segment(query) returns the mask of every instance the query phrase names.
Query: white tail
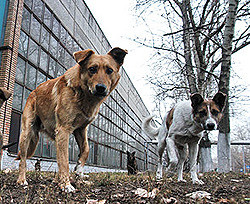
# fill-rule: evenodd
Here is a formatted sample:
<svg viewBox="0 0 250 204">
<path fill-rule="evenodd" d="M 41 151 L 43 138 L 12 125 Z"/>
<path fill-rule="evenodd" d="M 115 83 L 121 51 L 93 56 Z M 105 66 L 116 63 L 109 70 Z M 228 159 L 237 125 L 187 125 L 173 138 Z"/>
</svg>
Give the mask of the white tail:
<svg viewBox="0 0 250 204">
<path fill-rule="evenodd" d="M 147 119 L 146 117 L 142 123 L 142 130 L 148 135 L 152 137 L 157 137 L 159 132 L 159 128 L 156 128 L 151 125 L 152 118 L 155 116 L 148 116 Z"/>
</svg>

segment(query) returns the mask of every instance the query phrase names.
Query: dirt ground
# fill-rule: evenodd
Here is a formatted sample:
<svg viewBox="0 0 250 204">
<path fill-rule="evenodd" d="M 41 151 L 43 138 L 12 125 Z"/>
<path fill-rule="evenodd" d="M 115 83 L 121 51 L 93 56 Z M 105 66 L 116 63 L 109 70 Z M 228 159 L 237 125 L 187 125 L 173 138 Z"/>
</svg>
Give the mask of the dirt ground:
<svg viewBox="0 0 250 204">
<path fill-rule="evenodd" d="M 216 203 L 250 203 L 250 175 L 246 175 L 237 173 L 219 174 L 215 172 L 206 173 L 201 176 L 205 184 L 201 186 L 192 184 L 189 176 L 185 175 L 187 183 L 178 183 L 175 177 L 168 178 L 164 177 L 162 181 L 156 181 L 153 173 L 146 173 L 130 176 L 125 173 L 95 173 L 89 174 L 83 179 L 73 174 L 71 176 L 73 186 L 77 189 L 75 193 L 63 193 L 58 187 L 58 185 L 56 173 L 40 172 L 28 172 L 27 175 L 29 186 L 25 187 L 16 185 L 17 175 L 17 171 L 5 172 L 7 171 L 0 171 L 0 203 L 61 203 L 87 203 L 91 204 L 98 203 L 124 203 L 128 204 L 133 203 Z M 198 198 L 194 196 L 193 198 L 186 195 L 198 191 L 204 191 L 210 195 Z"/>
</svg>

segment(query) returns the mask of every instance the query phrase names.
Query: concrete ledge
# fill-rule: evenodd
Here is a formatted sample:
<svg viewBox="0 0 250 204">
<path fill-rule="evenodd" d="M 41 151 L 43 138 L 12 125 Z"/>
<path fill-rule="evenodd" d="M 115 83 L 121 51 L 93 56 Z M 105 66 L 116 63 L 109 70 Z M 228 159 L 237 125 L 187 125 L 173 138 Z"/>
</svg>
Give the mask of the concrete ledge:
<svg viewBox="0 0 250 204">
<path fill-rule="evenodd" d="M 3 151 L 3 154 L 1 166 L 1 170 L 7 169 L 7 168 L 15 170 L 18 169 L 19 165 L 19 161 L 15 160 L 15 157 L 9 156 L 7 153 L 7 151 Z M 115 169 L 100 167 L 95 166 L 91 166 L 85 165 L 84 168 L 84 173 L 90 173 L 109 172 L 127 172 L 127 170 Z M 54 161 L 41 161 L 41 171 L 49 171 L 56 172 L 58 171 L 58 167 L 56 162 Z M 34 170 L 35 168 L 36 159 L 28 159 L 27 162 L 27 170 Z M 69 167 L 71 172 L 72 171 L 73 171 L 75 167 L 76 164 L 72 163 L 70 163 Z"/>
</svg>

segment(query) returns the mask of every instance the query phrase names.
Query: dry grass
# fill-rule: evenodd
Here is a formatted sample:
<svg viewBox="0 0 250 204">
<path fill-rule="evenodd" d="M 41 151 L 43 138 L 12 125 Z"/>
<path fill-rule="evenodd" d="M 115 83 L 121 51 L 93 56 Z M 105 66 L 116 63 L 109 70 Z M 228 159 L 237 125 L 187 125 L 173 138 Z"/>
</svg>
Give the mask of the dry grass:
<svg viewBox="0 0 250 204">
<path fill-rule="evenodd" d="M 206 184 L 202 186 L 192 184 L 189 178 L 185 175 L 188 183 L 178 183 L 175 177 L 171 178 L 165 178 L 159 182 L 155 180 L 154 174 L 150 173 L 144 173 L 133 176 L 129 176 L 125 173 L 96 173 L 88 174 L 89 176 L 83 179 L 73 174 L 71 176 L 72 185 L 76 187 L 77 192 L 67 194 L 58 189 L 57 174 L 52 172 L 27 172 L 27 179 L 29 183 L 28 187 L 16 186 L 17 172 L 13 171 L 8 173 L 0 172 L 0 203 L 71 203 L 85 203 L 89 200 L 97 200 L 93 203 L 99 203 L 96 201 L 101 201 L 107 203 L 124 203 L 128 204 L 133 203 L 175 203 L 173 202 L 183 203 L 247 203 L 250 196 L 250 179 L 248 175 L 238 174 L 239 173 L 220 174 L 213 172 L 207 173 L 203 175 L 202 179 Z M 185 195 L 196 191 L 205 191 L 211 194 L 210 198 L 194 199 Z M 155 195 L 149 194 L 143 196 L 134 192 L 139 188 L 143 188 L 147 192 L 155 192 Z M 171 196 L 174 199 L 170 200 Z"/>
</svg>

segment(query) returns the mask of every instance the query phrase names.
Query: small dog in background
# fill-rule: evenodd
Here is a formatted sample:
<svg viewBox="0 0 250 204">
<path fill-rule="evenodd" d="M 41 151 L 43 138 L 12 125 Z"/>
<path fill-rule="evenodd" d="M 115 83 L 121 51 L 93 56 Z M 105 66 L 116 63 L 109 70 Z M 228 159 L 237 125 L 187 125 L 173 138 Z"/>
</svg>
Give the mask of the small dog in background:
<svg viewBox="0 0 250 204">
<path fill-rule="evenodd" d="M 135 155 L 136 152 L 135 151 L 131 153 L 128 151 L 127 152 L 127 163 L 128 175 L 134 175 L 136 174 L 138 169 L 137 170 L 137 165 Z"/>
<path fill-rule="evenodd" d="M 142 125 L 142 128 L 145 133 L 151 136 L 158 137 L 158 151 L 159 159 L 157 173 L 157 178 L 162 179 L 162 157 L 165 147 L 167 148 L 167 154 L 169 161 L 168 171 L 173 171 L 177 165 L 178 181 L 185 181 L 183 178 L 183 169 L 184 163 L 187 158 L 187 152 L 189 152 L 190 166 L 190 172 L 193 183 L 203 184 L 203 181 L 198 179 L 196 169 L 198 149 L 198 145 L 203 135 L 203 130 L 216 130 L 217 126 L 223 115 L 222 114 L 226 101 L 226 95 L 220 92 L 219 92 L 211 99 L 205 99 L 198 93 L 191 95 L 191 101 L 183 101 L 179 103 L 173 108 L 169 112 L 164 118 L 163 122 L 160 128 L 155 128 L 151 126 L 151 121 L 153 117 L 151 116 L 145 119 Z"/>
<path fill-rule="evenodd" d="M 2 107 L 3 103 L 9 99 L 11 95 L 11 92 L 2 87 L 0 87 L 0 108 Z M 0 163 L 1 165 L 2 151 L 2 150 L 9 147 L 11 145 L 7 145 L 3 146 L 3 136 L 1 131 L 0 134 Z"/>
<path fill-rule="evenodd" d="M 35 164 L 35 171 L 40 172 L 41 170 L 41 159 L 37 159 L 37 160 Z"/>
</svg>

